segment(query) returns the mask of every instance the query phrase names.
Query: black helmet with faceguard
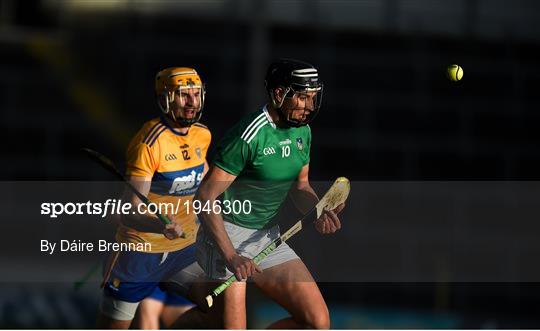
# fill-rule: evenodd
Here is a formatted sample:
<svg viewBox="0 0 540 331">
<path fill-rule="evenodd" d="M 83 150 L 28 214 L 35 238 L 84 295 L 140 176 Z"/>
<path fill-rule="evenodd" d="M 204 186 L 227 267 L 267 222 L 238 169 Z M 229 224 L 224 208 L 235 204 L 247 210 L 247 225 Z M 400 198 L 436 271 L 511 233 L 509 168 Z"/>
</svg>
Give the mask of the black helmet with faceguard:
<svg viewBox="0 0 540 331">
<path fill-rule="evenodd" d="M 320 108 L 322 97 L 323 86 L 316 68 L 310 64 L 305 62 L 292 59 L 280 59 L 270 64 L 268 68 L 265 79 L 266 88 L 273 106 L 277 109 L 280 116 L 289 126 L 295 127 L 304 126 L 311 122 L 318 112 Z M 292 118 L 282 108 L 284 100 L 279 101 L 275 99 L 274 90 L 277 88 L 283 88 L 285 93 L 285 98 L 293 98 L 296 93 L 304 93 L 315 92 L 312 104 L 308 110 L 304 120 L 296 120 Z"/>
</svg>

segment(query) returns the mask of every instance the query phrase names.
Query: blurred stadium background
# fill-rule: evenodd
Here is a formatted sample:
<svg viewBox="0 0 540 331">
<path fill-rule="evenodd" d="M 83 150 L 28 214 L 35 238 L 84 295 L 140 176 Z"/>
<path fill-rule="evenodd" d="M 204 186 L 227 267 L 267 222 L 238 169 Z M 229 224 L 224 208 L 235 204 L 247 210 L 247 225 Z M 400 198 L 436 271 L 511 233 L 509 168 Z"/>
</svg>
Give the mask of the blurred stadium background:
<svg viewBox="0 0 540 331">
<path fill-rule="evenodd" d="M 79 151 L 82 146 L 90 146 L 121 163 L 128 140 L 144 122 L 158 113 L 153 94 L 153 76 L 162 67 L 181 65 L 195 66 L 206 82 L 208 94 L 203 121 L 212 131 L 215 143 L 239 117 L 264 103 L 263 75 L 268 62 L 277 57 L 294 57 L 317 64 L 325 83 L 322 111 L 313 124 L 312 178 L 326 181 L 342 175 L 356 181 L 537 180 L 540 167 L 540 112 L 540 2 L 532 0 L 401 0 L 339 1 L 203 0 L 199 1 L 145 0 L 118 1 L 4 0 L 0 4 L 0 135 L 4 143 L 0 175 L 3 181 L 56 180 L 110 180 L 104 171 L 87 160 Z M 539 328 L 540 286 L 535 282 L 450 282 L 443 276 L 431 282 L 322 282 L 321 287 L 328 300 L 335 328 Z M 72 291 L 69 283 L 5 283 L 0 284 L 0 328 L 85 328 L 93 326 L 99 292 L 92 283 L 79 292 Z M 528 255 L 530 264 L 535 257 L 518 243 L 531 237 L 531 231 L 484 224 L 476 228 L 486 239 L 511 241 L 517 249 L 508 256 Z M 259 327 L 285 313 L 255 292 L 250 297 L 250 326 Z M 350 230 L 315 248 L 294 240 L 308 260 L 341 252 L 338 243 L 352 243 L 358 233 Z M 386 242 L 426 242 L 441 232 L 413 222 L 406 224 L 410 238 L 379 232 L 374 241 L 385 238 Z M 445 77 L 446 65 L 459 63 L 466 73 L 462 82 L 450 83 Z M 458 226 L 475 229 L 475 219 L 468 219 Z M 351 229 L 369 231 L 369 227 L 350 225 Z M 396 250 L 405 259 L 413 255 Z M 520 265 L 508 267 L 518 274 Z M 17 265 L 10 270 L 25 270 Z"/>
</svg>

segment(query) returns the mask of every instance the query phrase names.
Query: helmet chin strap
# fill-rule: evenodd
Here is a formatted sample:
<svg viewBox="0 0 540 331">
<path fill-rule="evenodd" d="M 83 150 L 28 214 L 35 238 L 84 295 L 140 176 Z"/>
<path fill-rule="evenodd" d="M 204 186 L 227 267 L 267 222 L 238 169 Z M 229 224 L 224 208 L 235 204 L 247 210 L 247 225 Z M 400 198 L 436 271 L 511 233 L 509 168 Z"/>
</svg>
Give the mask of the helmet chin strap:
<svg viewBox="0 0 540 331">
<path fill-rule="evenodd" d="M 291 126 L 294 122 L 291 121 L 288 114 L 286 114 L 284 110 L 282 108 L 283 104 L 288 93 L 289 93 L 291 89 L 292 88 L 288 87 L 284 90 L 283 97 L 280 102 L 276 101 L 276 99 L 273 94 L 269 90 L 269 94 L 272 102 L 272 106 L 276 109 L 281 122 L 286 125 Z"/>
<path fill-rule="evenodd" d="M 174 113 L 175 112 L 171 112 L 171 115 L 175 123 L 179 124 L 179 122 L 178 122 Z"/>
<path fill-rule="evenodd" d="M 277 102 L 276 101 L 274 96 L 272 95 L 271 94 L 271 99 L 274 107 L 280 110 L 282 106 L 286 96 L 292 88 L 288 87 L 284 90 L 283 97 L 279 103 Z"/>
<path fill-rule="evenodd" d="M 181 127 L 185 127 L 177 118 L 173 111 L 171 111 L 170 107 L 170 103 L 174 101 L 174 96 L 171 92 L 162 94 L 165 96 L 165 106 L 164 108 L 159 100 L 158 101 L 158 105 L 164 114 L 169 115 L 172 117 L 173 122 L 181 126 Z"/>
<path fill-rule="evenodd" d="M 166 92 L 161 95 L 165 96 L 165 106 L 164 108 L 159 98 L 157 99 L 157 103 L 159 108 L 164 114 L 168 114 L 170 109 L 169 106 L 169 98 Z"/>
</svg>

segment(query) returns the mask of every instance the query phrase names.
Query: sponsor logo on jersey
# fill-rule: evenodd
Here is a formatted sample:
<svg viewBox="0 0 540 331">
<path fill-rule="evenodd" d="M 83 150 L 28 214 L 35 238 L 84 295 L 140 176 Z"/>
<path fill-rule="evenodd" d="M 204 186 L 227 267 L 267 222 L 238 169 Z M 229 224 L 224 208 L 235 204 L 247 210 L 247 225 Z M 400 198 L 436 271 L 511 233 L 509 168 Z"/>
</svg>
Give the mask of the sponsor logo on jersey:
<svg viewBox="0 0 540 331">
<path fill-rule="evenodd" d="M 165 160 L 168 161 L 177 160 L 177 158 L 175 154 L 173 153 L 169 154 L 165 154 Z"/>
<path fill-rule="evenodd" d="M 263 149 L 263 153 L 265 156 L 268 155 L 276 154 L 276 152 L 274 148 L 272 147 L 266 147 Z"/>
<path fill-rule="evenodd" d="M 204 164 L 200 164 L 200 165 L 182 170 L 178 171 L 164 172 L 156 172 L 152 178 L 151 191 L 153 193 L 161 195 L 173 195 L 182 196 L 194 194 L 202 180 L 204 168 Z"/>
<path fill-rule="evenodd" d="M 287 145 L 291 144 L 292 143 L 290 139 L 289 138 L 285 139 L 287 140 L 281 141 L 279 143 L 280 146 Z"/>
<path fill-rule="evenodd" d="M 175 178 L 173 182 L 169 191 L 169 194 L 179 194 L 180 192 L 184 192 L 189 191 L 199 185 L 202 179 L 202 173 L 199 173 L 193 169 L 190 173 L 184 176 Z"/>
<path fill-rule="evenodd" d="M 298 150 L 303 150 L 303 143 L 302 138 L 296 138 L 296 143 Z"/>
<path fill-rule="evenodd" d="M 181 149 L 185 149 L 190 147 L 189 146 L 187 143 L 178 147 Z"/>
</svg>

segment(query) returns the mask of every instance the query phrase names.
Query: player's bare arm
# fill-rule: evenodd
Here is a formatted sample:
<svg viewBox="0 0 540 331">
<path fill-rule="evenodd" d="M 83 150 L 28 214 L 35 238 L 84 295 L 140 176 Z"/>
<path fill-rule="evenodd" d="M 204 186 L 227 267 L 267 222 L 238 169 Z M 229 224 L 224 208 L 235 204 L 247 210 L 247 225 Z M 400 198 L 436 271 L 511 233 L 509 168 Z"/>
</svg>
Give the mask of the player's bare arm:
<svg viewBox="0 0 540 331">
<path fill-rule="evenodd" d="M 122 219 L 122 223 L 140 231 L 164 234 L 165 237 L 172 240 L 180 237 L 183 232 L 181 226 L 175 222 L 176 215 L 167 215 L 172 223 L 165 225 L 161 222 L 155 214 L 146 213 L 144 214 L 138 213 L 136 208 L 133 207 L 143 202 L 131 191 L 127 189 L 124 194 L 124 198 L 131 203 L 134 213 L 130 213 L 127 215 L 123 215 Z M 147 196 L 150 190 L 151 179 L 145 177 L 135 176 L 129 176 L 127 179 L 135 188 L 145 196 Z"/>
<path fill-rule="evenodd" d="M 297 209 L 304 214 L 308 212 L 319 200 L 318 196 L 311 186 L 309 182 L 309 163 L 302 168 L 300 173 L 295 183 L 291 189 L 289 193 L 292 200 Z"/>
<path fill-rule="evenodd" d="M 253 261 L 238 254 L 235 249 L 225 229 L 223 219 L 221 213 L 214 213 L 212 209 L 209 213 L 203 212 L 199 215 L 201 223 L 213 238 L 226 262 L 228 267 L 235 275 L 239 279 L 246 279 L 254 274 L 261 271 Z M 230 185 L 237 177 L 227 172 L 216 166 L 212 165 L 209 171 L 198 190 L 195 199 L 200 200 L 202 205 L 208 203 L 212 206 L 216 200 Z"/>
</svg>

